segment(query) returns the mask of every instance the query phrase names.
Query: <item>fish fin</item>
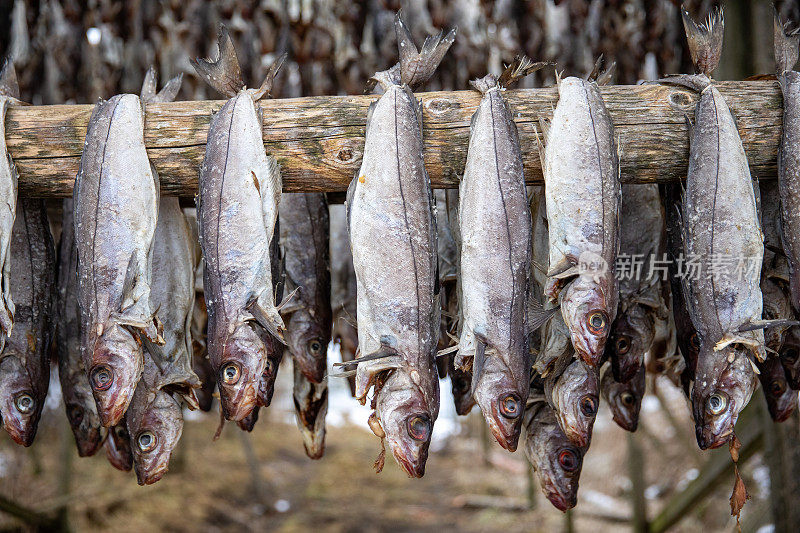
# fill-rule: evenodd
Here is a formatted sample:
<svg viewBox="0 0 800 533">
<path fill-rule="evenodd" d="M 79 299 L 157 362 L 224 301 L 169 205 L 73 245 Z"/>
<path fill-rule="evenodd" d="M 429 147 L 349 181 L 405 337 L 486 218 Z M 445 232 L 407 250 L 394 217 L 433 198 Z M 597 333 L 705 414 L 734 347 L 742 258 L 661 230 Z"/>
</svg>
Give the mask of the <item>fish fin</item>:
<svg viewBox="0 0 800 533">
<path fill-rule="evenodd" d="M 549 61 L 538 62 L 534 62 L 524 55 L 517 55 L 514 59 L 505 69 L 497 81 L 497 85 L 501 87 L 506 88 L 513 83 L 536 71 L 541 69 L 548 65 L 554 65 L 554 63 Z"/>
<path fill-rule="evenodd" d="M 235 49 L 228 30 L 224 25 L 220 25 L 218 37 L 218 44 L 219 50 L 217 59 L 205 58 L 198 58 L 190 60 L 192 65 L 201 79 L 217 91 L 229 98 L 233 97 L 245 86 L 242 78 L 241 71 Z"/>
<path fill-rule="evenodd" d="M 547 273 L 547 277 L 557 279 L 566 279 L 575 276 L 579 274 L 579 267 L 566 257 L 562 261 L 555 265 L 550 267 Z"/>
<path fill-rule="evenodd" d="M 720 60 L 724 33 L 724 22 L 723 11 L 720 7 L 710 12 L 705 22 L 699 24 L 693 20 L 687 10 L 682 8 L 682 19 L 693 63 L 702 73 L 708 76 L 715 70 Z"/>
<path fill-rule="evenodd" d="M 776 71 L 780 74 L 793 69 L 798 59 L 798 47 L 800 44 L 800 36 L 793 32 L 791 33 L 787 32 L 784 25 L 781 21 L 777 10 L 773 4 L 774 38 L 774 54 L 776 66 Z"/>
<path fill-rule="evenodd" d="M 355 359 L 348 361 L 333 363 L 333 367 L 338 367 L 353 366 L 363 362 L 372 361 L 398 355 L 397 350 L 392 346 L 393 341 L 388 338 L 382 338 L 380 342 L 380 348 L 368 355 L 357 357 Z"/>
<path fill-rule="evenodd" d="M 328 373 L 326 377 L 333 378 L 347 378 L 354 377 L 357 373 L 357 369 L 352 369 L 354 370 L 349 370 L 340 372 L 336 372 Z"/>
<path fill-rule="evenodd" d="M 378 84 L 385 90 L 390 86 L 395 85 L 400 85 L 401 81 L 400 71 L 401 67 L 399 63 L 386 70 L 377 72 L 371 77 L 370 77 L 365 85 L 364 94 L 371 94 Z"/>
<path fill-rule="evenodd" d="M 443 38 L 441 30 L 437 35 L 427 37 L 420 51 L 418 52 L 410 32 L 398 13 L 395 18 L 395 31 L 399 48 L 400 78 L 402 83 L 412 88 L 419 86 L 431 77 L 455 39 L 457 28 L 453 28 Z"/>
<path fill-rule="evenodd" d="M 157 93 L 152 101 L 160 103 L 173 102 L 181 88 L 183 73 L 181 73 L 166 82 L 160 91 Z"/>
<path fill-rule="evenodd" d="M 280 303 L 276 306 L 277 310 L 284 314 L 290 314 L 302 308 L 302 304 L 299 300 L 294 298 L 295 294 L 301 289 L 297 285 L 288 295 L 284 297 Z"/>
<path fill-rule="evenodd" d="M 142 334 L 151 342 L 160 346 L 165 344 L 165 340 L 163 337 L 163 323 L 154 315 L 148 320 L 129 314 L 124 313 L 115 316 L 114 320 L 118 325 L 138 330 Z"/>
<path fill-rule="evenodd" d="M 135 298 L 133 294 L 138 280 L 139 269 L 138 258 L 135 251 L 131 253 L 131 254 L 126 271 L 122 289 L 122 301 L 118 312 L 123 313 L 134 305 L 135 305 L 137 298 Z"/>
<path fill-rule="evenodd" d="M 282 344 L 287 345 L 284 335 L 285 325 L 276 307 L 269 301 L 262 301 L 272 297 L 271 291 L 263 290 L 260 296 L 254 299 L 245 307 L 251 314 L 256 323 L 257 323 L 282 343 Z"/>
<path fill-rule="evenodd" d="M 9 56 L 5 61 L 2 70 L 0 70 L 0 96 L 7 96 L 15 99 L 19 99 L 20 95 L 17 77 L 13 62 Z"/>
<path fill-rule="evenodd" d="M 151 102 L 155 98 L 156 92 L 157 74 L 154 66 L 152 64 L 146 72 L 140 92 L 140 99 L 145 103 Z"/>
<path fill-rule="evenodd" d="M 616 67 L 616 62 L 614 61 L 599 75 L 596 81 L 597 85 L 602 86 L 609 84 L 611 82 L 614 71 Z"/>
<path fill-rule="evenodd" d="M 475 352 L 472 361 L 472 391 L 474 393 L 481 378 L 483 369 L 485 365 L 487 343 L 485 337 L 475 333 Z"/>
<path fill-rule="evenodd" d="M 453 353 L 458 351 L 459 347 L 457 344 L 456 345 L 437 351 L 436 356 L 434 357 L 438 358 L 449 355 Z"/>
<path fill-rule="evenodd" d="M 770 320 L 752 320 L 738 328 L 738 332 L 745 332 L 774 327 L 791 327 L 800 325 L 800 321 L 787 319 L 774 319 Z"/>
<path fill-rule="evenodd" d="M 283 53 L 274 60 L 267 73 L 264 80 L 259 88 L 251 93 L 254 101 L 257 101 L 261 99 L 266 95 L 270 95 L 271 90 L 276 76 L 287 57 L 287 53 Z"/>
<path fill-rule="evenodd" d="M 550 309 L 544 309 L 541 303 L 534 297 L 529 299 L 527 314 L 528 323 L 526 328 L 529 335 L 540 328 L 551 319 L 560 308 L 560 304 Z"/>
<path fill-rule="evenodd" d="M 357 184 L 360 171 L 360 168 L 356 170 L 356 171 L 347 189 L 345 201 L 345 216 L 348 234 L 349 236 L 351 229 L 351 222 L 352 204 Z"/>
<path fill-rule="evenodd" d="M 600 54 L 595 63 L 591 72 L 585 77 L 586 81 L 593 81 L 597 83 L 597 85 L 606 85 L 611 79 L 614 70 L 616 66 L 616 62 L 612 62 L 604 71 L 600 70 L 603 63 L 603 54 Z"/>
</svg>

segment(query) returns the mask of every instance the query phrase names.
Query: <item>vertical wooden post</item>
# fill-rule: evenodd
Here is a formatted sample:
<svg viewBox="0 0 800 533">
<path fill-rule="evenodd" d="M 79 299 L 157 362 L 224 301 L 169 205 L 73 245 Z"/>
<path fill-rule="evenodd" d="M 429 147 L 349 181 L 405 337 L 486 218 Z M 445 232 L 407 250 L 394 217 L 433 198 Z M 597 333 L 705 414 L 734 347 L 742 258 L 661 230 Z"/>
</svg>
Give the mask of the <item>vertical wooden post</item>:
<svg viewBox="0 0 800 533">
<path fill-rule="evenodd" d="M 632 523 L 632 528 L 635 533 L 646 533 L 648 529 L 646 502 L 644 493 L 646 486 L 644 471 L 644 462 L 641 446 L 635 433 L 628 433 L 628 457 L 629 475 L 632 483 L 631 490 L 631 504 L 633 512 Z"/>
<path fill-rule="evenodd" d="M 65 532 L 71 531 L 69 519 L 69 513 L 71 486 L 75 451 L 73 443 L 74 439 L 70 425 L 66 417 L 59 417 L 60 441 L 60 448 L 59 452 L 60 460 L 58 475 L 58 495 L 64 498 L 64 504 L 57 510 L 56 521 L 59 525 L 60 531 Z"/>
</svg>

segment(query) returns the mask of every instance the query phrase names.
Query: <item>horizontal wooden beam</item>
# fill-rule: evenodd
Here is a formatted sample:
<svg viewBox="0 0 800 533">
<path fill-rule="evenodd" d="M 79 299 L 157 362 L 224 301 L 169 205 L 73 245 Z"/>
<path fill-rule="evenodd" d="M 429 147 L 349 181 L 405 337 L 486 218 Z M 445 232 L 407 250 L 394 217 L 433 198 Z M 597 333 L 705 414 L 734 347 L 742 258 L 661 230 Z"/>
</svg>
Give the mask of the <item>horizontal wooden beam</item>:
<svg viewBox="0 0 800 533">
<path fill-rule="evenodd" d="M 264 142 L 267 152 L 276 156 L 282 165 L 285 191 L 344 191 L 361 160 L 368 105 L 378 97 L 373 96 L 326 96 L 262 101 Z M 685 175 L 688 162 L 688 118 L 692 118 L 697 95 L 689 90 L 672 86 L 642 85 L 638 86 L 611 86 L 601 89 L 615 124 L 621 150 L 622 181 L 647 183 L 675 180 Z M 21 194 L 61 198 L 71 193 L 92 105 L 57 105 L 13 107 L 7 113 L 6 125 L 8 149 L 19 170 Z M 148 105 L 145 122 L 145 143 L 151 159 L 160 174 L 163 193 L 189 197 L 195 195 L 210 116 L 222 106 L 222 101 L 188 101 Z M 470 119 L 481 98 L 475 91 L 418 93 L 423 112 L 426 163 L 434 188 L 454 187 L 465 165 Z M 720 82 L 718 86 L 735 115 L 754 176 L 763 179 L 775 176 L 776 158 L 781 125 L 781 95 L 776 81 L 756 81 L 752 82 Z M 541 183 L 542 177 L 536 135 L 539 117 L 550 117 L 557 102 L 557 88 L 510 90 L 505 93 L 519 129 L 527 179 L 532 183 Z"/>
</svg>

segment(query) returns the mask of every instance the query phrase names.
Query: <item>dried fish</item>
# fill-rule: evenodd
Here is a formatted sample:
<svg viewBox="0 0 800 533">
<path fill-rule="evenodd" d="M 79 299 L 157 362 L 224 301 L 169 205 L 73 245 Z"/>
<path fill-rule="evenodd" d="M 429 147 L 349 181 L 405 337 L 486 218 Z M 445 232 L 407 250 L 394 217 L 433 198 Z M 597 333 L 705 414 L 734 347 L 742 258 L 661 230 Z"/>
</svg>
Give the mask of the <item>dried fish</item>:
<svg viewBox="0 0 800 533">
<path fill-rule="evenodd" d="M 618 382 L 609 367 L 604 367 L 600 384 L 602 396 L 609 405 L 613 420 L 626 431 L 635 432 L 638 426 L 641 404 L 645 393 L 646 379 L 645 366 L 641 365 L 635 376 L 627 382 Z"/>
</svg>

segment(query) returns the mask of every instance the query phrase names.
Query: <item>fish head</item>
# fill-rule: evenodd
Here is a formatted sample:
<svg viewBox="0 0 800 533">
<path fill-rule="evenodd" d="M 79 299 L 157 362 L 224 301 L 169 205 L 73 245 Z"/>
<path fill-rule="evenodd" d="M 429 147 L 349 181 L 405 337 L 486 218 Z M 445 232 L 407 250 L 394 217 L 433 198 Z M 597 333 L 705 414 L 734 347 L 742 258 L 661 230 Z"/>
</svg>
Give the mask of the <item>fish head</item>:
<svg viewBox="0 0 800 533">
<path fill-rule="evenodd" d="M 786 378 L 786 375 L 780 362 L 777 357 L 769 356 L 764 362 L 757 364 L 760 371 L 759 377 L 764 393 L 770 415 L 775 422 L 783 422 L 789 418 L 797 406 L 798 400 L 798 392 L 790 387 Z"/>
<path fill-rule="evenodd" d="M 102 425 L 91 391 L 87 389 L 83 390 L 73 390 L 69 395 L 65 392 L 64 396 L 66 412 L 77 445 L 79 456 L 85 457 L 94 455 L 102 444 L 104 436 L 101 429 Z"/>
<path fill-rule="evenodd" d="M 691 395 L 692 407 L 698 444 L 701 449 L 717 448 L 727 442 L 733 433 L 735 424 L 741 411 L 747 404 L 758 383 L 749 358 L 748 349 L 737 344 L 731 344 L 716 352 L 712 342 L 702 342 L 698 357 L 695 380 Z"/>
<path fill-rule="evenodd" d="M 424 393 L 417 384 L 413 382 L 408 372 L 404 369 L 395 369 L 389 373 L 376 395 L 375 411 L 386 440 L 397 464 L 411 477 L 421 478 L 424 474 L 435 419 L 439 411 L 429 404 Z"/>
<path fill-rule="evenodd" d="M 329 320 L 322 324 L 306 309 L 301 309 L 292 313 L 288 322 L 285 334 L 286 341 L 295 363 L 309 380 L 315 383 L 321 383 L 326 373 L 327 350 L 331 337 L 331 325 Z"/>
<path fill-rule="evenodd" d="M 134 402 L 135 408 L 127 417 L 127 422 L 134 467 L 139 485 L 150 485 L 160 480 L 167 471 L 171 454 L 182 433 L 183 421 L 180 404 L 168 393 L 158 389 L 155 393 L 147 392 L 148 401 L 141 404 Z"/>
<path fill-rule="evenodd" d="M 617 382 L 612 372 L 605 372 L 601 381 L 601 393 L 611 409 L 613 420 L 626 431 L 635 432 L 638 426 L 639 415 L 641 404 L 645 390 L 645 369 L 643 364 L 631 381 L 623 382 Z"/>
<path fill-rule="evenodd" d="M 451 383 L 451 389 L 454 400 L 456 413 L 460 416 L 467 415 L 475 404 L 475 400 L 472 394 L 471 385 L 472 377 L 471 372 L 465 371 L 455 367 L 452 357 L 448 362 L 448 373 Z"/>
<path fill-rule="evenodd" d="M 498 443 L 505 449 L 512 452 L 516 450 L 521 430 L 522 417 L 530 385 L 530 379 L 528 375 L 515 380 L 514 374 L 505 363 L 502 357 L 497 354 L 487 355 L 480 376 L 473 380 L 474 384 L 473 397 L 481 409 L 491 431 Z"/>
<path fill-rule="evenodd" d="M 789 329 L 783 344 L 779 352 L 780 360 L 784 370 L 790 388 L 797 390 L 800 389 L 800 333 L 799 328 L 796 326 Z"/>
<path fill-rule="evenodd" d="M 636 304 L 627 309 L 617 317 L 612 326 L 609 341 L 606 346 L 606 352 L 610 358 L 614 379 L 619 382 L 627 382 L 634 378 L 643 365 L 645 353 L 650 349 L 655 335 L 655 329 L 653 319 L 643 306 Z"/>
<path fill-rule="evenodd" d="M 142 346 L 138 337 L 124 327 L 115 324 L 106 329 L 102 335 L 96 340 L 91 358 L 94 365 L 88 371 L 89 382 L 96 402 L 99 415 L 103 426 L 110 427 L 119 423 L 129 405 L 142 372 L 143 360 Z"/>
<path fill-rule="evenodd" d="M 537 473 L 543 493 L 556 508 L 563 512 L 574 507 L 577 502 L 577 494 L 583 458 L 585 451 L 570 441 L 561 430 L 553 418 L 548 416 L 543 420 L 535 419 L 529 423 L 528 436 L 525 441 L 526 452 Z"/>
<path fill-rule="evenodd" d="M 616 303 L 611 307 L 609 300 L 600 284 L 585 276 L 578 276 L 565 289 L 561 304 L 563 319 L 570 332 L 573 346 L 580 357 L 589 365 L 593 367 L 597 366 L 602 356 L 612 323 L 616 314 Z"/>
<path fill-rule="evenodd" d="M 43 397 L 37 393 L 33 381 L 23 363 L 21 358 L 12 353 L 8 354 L 8 348 L 0 362 L 0 411 L 3 426 L 13 441 L 22 446 L 31 446 L 35 436 L 44 401 Z"/>
<path fill-rule="evenodd" d="M 320 384 L 313 383 L 305 377 L 295 362 L 294 369 L 294 381 L 293 396 L 297 425 L 300 431 L 306 453 L 311 459 L 319 459 L 323 456 L 325 448 L 325 418 L 328 406 L 328 393 L 327 380 Z"/>
<path fill-rule="evenodd" d="M 130 471 L 133 465 L 133 458 L 130 435 L 129 435 L 125 421 L 123 419 L 121 423 L 110 428 L 104 444 L 108 461 L 117 469 L 123 471 Z"/>
<path fill-rule="evenodd" d="M 591 439 L 592 430 L 599 406 L 599 382 L 596 371 L 590 368 L 582 360 L 574 360 L 564 371 L 555 384 L 552 391 L 553 402 L 557 407 L 557 415 L 560 426 L 568 439 L 579 447 L 587 447 Z"/>
<path fill-rule="evenodd" d="M 266 347 L 263 339 L 249 322 L 241 322 L 226 339 L 222 347 L 222 352 L 217 371 L 217 381 L 223 414 L 227 420 L 239 421 L 246 417 L 252 411 L 256 404 L 258 388 L 267 359 Z"/>
</svg>

